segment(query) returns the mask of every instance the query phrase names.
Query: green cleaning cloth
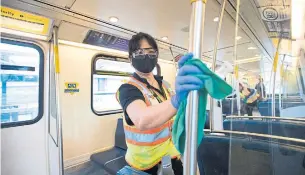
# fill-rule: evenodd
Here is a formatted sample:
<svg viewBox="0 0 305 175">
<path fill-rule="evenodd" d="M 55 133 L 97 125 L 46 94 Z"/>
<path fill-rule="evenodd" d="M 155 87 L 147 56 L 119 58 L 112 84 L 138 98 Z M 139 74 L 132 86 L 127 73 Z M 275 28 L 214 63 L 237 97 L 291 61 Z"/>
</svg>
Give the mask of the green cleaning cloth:
<svg viewBox="0 0 305 175">
<path fill-rule="evenodd" d="M 206 120 L 206 114 L 207 96 L 208 94 L 212 97 L 216 99 L 222 99 L 232 93 L 232 87 L 229 85 L 222 79 L 208 68 L 203 62 L 198 59 L 192 59 L 188 61 L 183 65 L 193 65 L 199 68 L 205 74 L 201 75 L 193 75 L 204 81 L 204 86 L 199 91 L 199 100 L 198 119 L 198 123 L 197 136 L 198 134 L 197 143 L 198 147 L 204 137 L 204 133 L 203 131 Z M 180 105 L 173 125 L 172 136 L 173 142 L 178 151 L 183 155 L 185 147 L 186 134 L 185 127 L 185 120 L 186 114 L 186 110 L 187 100 L 183 100 Z"/>
</svg>

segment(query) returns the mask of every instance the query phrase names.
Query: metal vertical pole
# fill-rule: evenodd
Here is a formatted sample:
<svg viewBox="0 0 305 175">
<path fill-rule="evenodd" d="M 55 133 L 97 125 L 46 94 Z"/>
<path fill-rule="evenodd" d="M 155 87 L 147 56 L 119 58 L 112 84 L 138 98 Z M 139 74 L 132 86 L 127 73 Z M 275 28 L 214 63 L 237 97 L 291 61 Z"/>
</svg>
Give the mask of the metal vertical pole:
<svg viewBox="0 0 305 175">
<path fill-rule="evenodd" d="M 237 98 L 236 102 L 237 102 L 236 106 L 237 104 L 237 108 L 238 114 L 236 115 L 241 116 L 241 111 L 240 96 L 239 83 L 239 79 L 238 81 L 239 77 L 238 67 L 239 66 L 235 65 L 235 83 L 234 81 L 235 85 L 236 97 Z"/>
<path fill-rule="evenodd" d="M 283 93 L 285 98 L 287 98 L 288 97 L 286 91 L 287 93 L 287 85 L 288 81 L 285 81 L 284 86 L 284 88 Z M 287 79 L 287 75 L 288 65 L 287 63 L 284 73 L 285 79 Z"/>
<path fill-rule="evenodd" d="M 263 77 L 264 73 L 264 57 L 261 57 L 260 64 L 261 73 L 260 74 L 260 79 L 261 83 L 260 84 L 261 88 L 260 86 L 261 90 L 261 95 L 262 97 L 260 98 L 265 99 L 265 95 L 264 90 L 265 92 L 264 83 L 265 82 L 261 81 L 265 79 L 265 77 Z"/>
<path fill-rule="evenodd" d="M 231 102 L 231 115 L 234 115 L 234 103 L 233 96 L 235 95 L 232 95 Z M 233 79 L 234 75 L 233 73 L 231 79 L 231 84 L 233 88 L 235 83 L 234 81 L 234 77 Z"/>
<path fill-rule="evenodd" d="M 273 62 L 273 78 L 272 93 L 272 117 L 275 117 L 275 89 L 276 75 L 278 63 L 279 52 L 280 42 L 281 44 L 281 39 L 279 39 L 278 44 L 276 50 L 275 56 Z"/>
<path fill-rule="evenodd" d="M 59 152 L 59 175 L 63 175 L 64 174 L 63 169 L 64 171 L 63 160 L 63 150 L 62 127 L 62 120 L 60 102 L 60 81 L 59 77 L 60 71 L 59 59 L 58 42 L 58 27 L 54 27 L 53 30 L 53 48 L 54 56 L 55 74 L 55 85 L 56 103 L 57 121 L 57 128 L 58 140 L 57 140 Z"/>
<path fill-rule="evenodd" d="M 238 76 L 239 74 L 238 69 L 238 65 L 236 64 L 237 58 L 237 39 L 238 31 L 239 19 L 239 15 L 240 7 L 239 9 L 240 4 L 240 0 L 237 0 L 236 3 L 236 16 L 235 18 L 236 22 L 235 27 L 234 44 L 234 64 L 235 82 L 235 88 L 237 100 L 237 104 L 238 116 L 240 116 L 240 98 L 239 85 Z M 231 162 L 232 154 L 232 135 L 230 135 L 229 153 L 229 157 L 228 172 L 229 175 L 231 174 L 231 170 L 232 166 L 231 167 L 232 160 Z M 230 129 L 234 128 L 233 127 L 233 123 L 231 121 L 230 125 Z"/>
<path fill-rule="evenodd" d="M 272 117 L 275 117 L 275 89 L 276 75 L 276 71 L 273 72 L 273 77 L 272 92 Z"/>
<path fill-rule="evenodd" d="M 279 109 L 281 112 L 282 104 L 282 91 L 283 79 L 283 75 L 284 71 L 283 73 L 284 69 L 283 71 L 284 67 L 284 64 L 286 56 L 285 54 L 284 57 L 285 58 L 283 58 L 281 67 L 280 72 L 280 86 L 279 91 L 280 89 L 279 96 Z"/>
<path fill-rule="evenodd" d="M 198 91 L 192 91 L 188 96 L 187 102 L 186 113 L 186 140 L 184 154 L 184 175 L 195 175 L 197 172 L 197 138 L 198 116 L 198 95 L 199 97 Z M 192 10 L 190 25 L 190 33 L 189 37 L 190 41 L 189 46 L 189 51 L 193 53 L 195 58 L 201 58 L 202 53 L 201 52 L 202 49 L 203 33 L 204 17 L 206 0 L 191 0 Z"/>
<path fill-rule="evenodd" d="M 241 110 L 240 100 L 239 83 L 238 77 L 239 78 L 238 74 L 239 74 L 237 62 L 237 39 L 236 39 L 238 35 L 239 16 L 240 7 L 239 9 L 240 4 L 240 0 L 237 0 L 236 7 L 236 19 L 235 30 L 234 47 L 234 64 L 235 68 L 236 88 L 237 105 L 238 115 L 239 116 L 241 115 L 240 108 Z"/>
<path fill-rule="evenodd" d="M 212 66 L 212 71 L 215 72 L 217 56 L 218 46 L 219 41 L 220 37 L 221 30 L 223 18 L 224 13 L 225 9 L 225 5 L 227 0 L 223 0 L 222 7 L 221 5 L 220 17 L 218 25 L 217 33 L 216 38 L 214 45 L 213 59 Z M 210 111 L 209 115 L 210 123 L 210 128 L 212 132 L 214 128 L 214 99 L 212 98 L 210 98 Z"/>
</svg>

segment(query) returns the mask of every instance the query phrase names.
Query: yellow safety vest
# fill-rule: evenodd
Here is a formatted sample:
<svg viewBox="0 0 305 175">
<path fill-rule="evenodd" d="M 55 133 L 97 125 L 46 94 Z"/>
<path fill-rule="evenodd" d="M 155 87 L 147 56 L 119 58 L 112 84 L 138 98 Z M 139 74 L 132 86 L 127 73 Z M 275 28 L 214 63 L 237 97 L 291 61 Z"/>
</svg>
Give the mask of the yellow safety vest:
<svg viewBox="0 0 305 175">
<path fill-rule="evenodd" d="M 252 103 L 258 99 L 259 95 L 255 89 L 254 91 L 251 95 L 251 92 L 246 88 L 244 88 L 241 93 L 241 98 L 244 98 L 246 103 Z"/>
<path fill-rule="evenodd" d="M 170 120 L 161 126 L 152 129 L 146 130 L 140 130 L 133 126 L 128 125 L 124 118 L 124 127 L 126 142 L 128 148 L 125 157 L 126 160 L 129 165 L 138 170 L 146 170 L 152 168 L 160 162 L 164 156 L 169 156 L 172 158 L 180 158 L 180 154 L 175 147 L 172 141 L 171 136 L 171 131 L 174 117 Z M 139 81 L 132 77 L 127 83 L 132 85 L 138 88 L 142 93 L 145 99 L 146 106 L 149 106 L 159 104 L 157 97 L 162 102 L 166 100 L 163 96 L 156 91 L 151 90 L 147 88 L 146 84 Z M 171 91 L 163 82 L 162 87 L 165 92 L 167 99 L 169 99 L 171 95 Z M 117 91 L 117 100 L 119 100 L 118 96 L 119 94 Z M 155 98 L 153 94 L 158 95 Z"/>
</svg>

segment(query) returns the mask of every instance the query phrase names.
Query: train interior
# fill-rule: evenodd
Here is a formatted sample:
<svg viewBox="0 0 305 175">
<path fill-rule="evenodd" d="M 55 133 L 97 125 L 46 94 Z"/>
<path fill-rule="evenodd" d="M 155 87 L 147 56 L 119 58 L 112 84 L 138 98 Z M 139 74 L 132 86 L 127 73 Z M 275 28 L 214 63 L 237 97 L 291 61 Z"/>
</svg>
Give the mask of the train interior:
<svg viewBox="0 0 305 175">
<path fill-rule="evenodd" d="M 189 52 L 190 32 L 192 9 L 190 1 L 160 0 L 145 1 L 140 0 L 1 0 L 1 41 L 0 45 L 1 69 L 1 174 L 9 175 L 114 175 L 127 164 L 124 158 L 127 150 L 123 125 L 123 115 L 121 107 L 115 98 L 115 94 L 120 85 L 127 81 L 130 75 L 135 71 L 128 60 L 128 40 L 138 32 L 145 32 L 155 37 L 159 48 L 158 64 L 153 73 L 161 76 L 174 88 L 177 71 L 177 62 L 182 55 Z M 216 67 L 216 73 L 236 90 L 239 83 L 248 88 L 255 89 L 259 86 L 264 92 L 253 110 L 253 115 L 249 115 L 245 109 L 245 103 L 236 92 L 222 100 L 213 100 L 207 97 L 214 105 L 207 104 L 206 111 L 207 120 L 203 131 L 205 135 L 197 149 L 198 174 L 205 175 L 288 175 L 305 175 L 305 0 L 207 0 L 205 4 L 203 32 L 202 53 L 201 59 L 209 68 Z M 273 37 L 279 32 L 283 38 Z M 226 75 L 220 75 L 225 68 Z"/>
</svg>

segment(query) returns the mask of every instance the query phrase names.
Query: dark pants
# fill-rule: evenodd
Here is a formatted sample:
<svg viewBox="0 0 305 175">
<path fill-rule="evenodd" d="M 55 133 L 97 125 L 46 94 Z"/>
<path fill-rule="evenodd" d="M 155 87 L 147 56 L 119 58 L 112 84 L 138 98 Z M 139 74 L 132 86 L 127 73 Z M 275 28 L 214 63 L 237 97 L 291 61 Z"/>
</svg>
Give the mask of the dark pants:
<svg viewBox="0 0 305 175">
<path fill-rule="evenodd" d="M 252 103 L 246 103 L 245 105 L 245 109 L 248 115 L 249 116 L 253 116 L 253 110 L 257 105 L 257 100 Z"/>
<path fill-rule="evenodd" d="M 175 175 L 183 175 L 183 168 L 182 161 L 178 159 L 171 159 L 172 167 L 173 170 Z M 156 165 L 150 169 L 143 171 L 145 172 L 152 175 L 157 175 L 158 171 L 158 166 L 160 163 Z"/>
</svg>

